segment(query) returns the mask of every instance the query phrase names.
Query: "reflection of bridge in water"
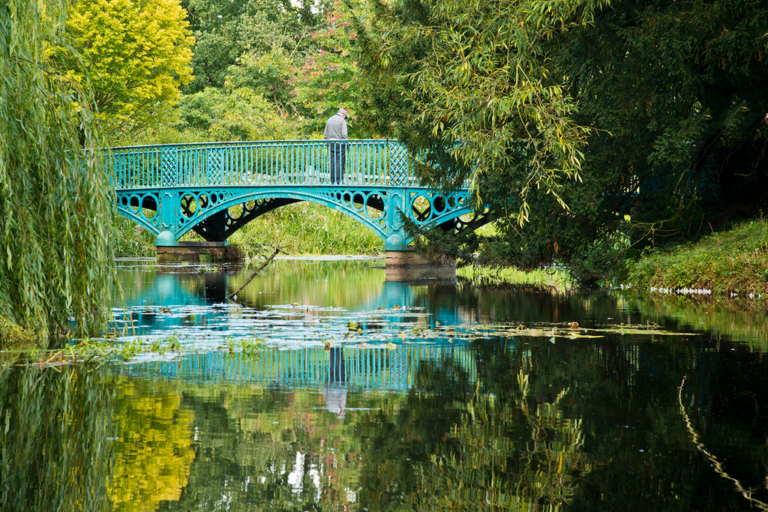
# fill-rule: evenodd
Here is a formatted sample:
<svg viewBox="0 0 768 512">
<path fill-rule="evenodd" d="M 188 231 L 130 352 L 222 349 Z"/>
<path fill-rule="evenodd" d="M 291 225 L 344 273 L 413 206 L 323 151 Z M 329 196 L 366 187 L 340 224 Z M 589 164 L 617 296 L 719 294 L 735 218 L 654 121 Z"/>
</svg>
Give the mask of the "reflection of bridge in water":
<svg viewBox="0 0 768 512">
<path fill-rule="evenodd" d="M 148 375 L 202 382 L 218 381 L 292 387 L 320 388 L 330 386 L 346 386 L 353 388 L 388 390 L 406 390 L 414 387 L 419 368 L 425 364 L 450 361 L 464 370 L 470 383 L 477 379 L 477 370 L 473 351 L 466 345 L 404 344 L 392 349 L 381 347 L 335 347 L 329 350 L 322 347 L 312 347 L 296 350 L 282 350 L 275 347 L 267 347 L 258 359 L 244 359 L 238 354 L 230 354 L 224 351 L 187 355 L 174 361 L 154 361 L 131 364 L 123 367 L 122 373 L 132 375 Z"/>
<path fill-rule="evenodd" d="M 167 331 L 192 325 L 219 325 L 218 329 L 227 329 L 227 322 L 217 322 L 215 318 L 229 315 L 226 308 L 218 307 L 227 303 L 226 295 L 235 287 L 230 274 L 218 272 L 197 274 L 165 273 L 161 271 L 156 273 L 137 296 L 131 298 L 127 301 L 132 326 L 143 326 L 136 334 L 148 334 L 159 330 Z M 337 304 L 350 312 L 363 311 L 389 310 L 395 307 L 409 308 L 417 305 L 419 286 L 405 282 L 382 282 L 378 294 L 367 296 L 363 302 L 354 304 Z M 436 322 L 445 325 L 455 325 L 461 323 L 457 309 L 440 308 L 431 312 L 427 320 L 430 328 L 434 327 Z M 158 308 L 169 308 L 173 311 L 187 307 L 200 306 L 204 309 L 195 310 L 194 319 L 188 316 L 162 314 Z M 389 315 L 390 323 L 403 322 L 407 312 L 402 316 Z M 279 298 L 274 304 L 255 307 L 270 309 L 270 305 L 281 305 Z M 185 280 L 194 279 L 195 286 L 185 286 Z M 364 331 L 368 328 L 366 321 L 360 321 L 360 326 Z M 241 298 L 244 307 L 254 307 Z M 278 310 L 287 314 L 292 313 L 288 310 Z M 289 301 L 282 300 L 283 305 Z"/>
</svg>

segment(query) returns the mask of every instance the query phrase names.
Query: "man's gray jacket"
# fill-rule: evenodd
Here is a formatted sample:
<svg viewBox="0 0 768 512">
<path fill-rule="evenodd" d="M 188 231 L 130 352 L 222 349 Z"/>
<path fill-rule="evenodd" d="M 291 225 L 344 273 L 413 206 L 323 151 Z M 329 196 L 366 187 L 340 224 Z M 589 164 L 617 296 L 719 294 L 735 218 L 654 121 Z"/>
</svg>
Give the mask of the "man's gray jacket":
<svg viewBox="0 0 768 512">
<path fill-rule="evenodd" d="M 346 120 L 338 112 L 327 121 L 324 132 L 324 139 L 348 139 Z"/>
</svg>

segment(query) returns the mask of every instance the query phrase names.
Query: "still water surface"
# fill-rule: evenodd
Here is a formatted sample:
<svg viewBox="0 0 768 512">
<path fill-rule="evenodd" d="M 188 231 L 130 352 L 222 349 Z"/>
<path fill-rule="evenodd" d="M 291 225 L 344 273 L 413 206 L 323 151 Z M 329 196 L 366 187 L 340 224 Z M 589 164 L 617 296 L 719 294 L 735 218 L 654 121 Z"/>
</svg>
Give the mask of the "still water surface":
<svg viewBox="0 0 768 512">
<path fill-rule="evenodd" d="M 3 427 L 3 508 L 10 510 L 291 510 L 597 510 L 678 511 L 768 510 L 768 323 L 765 312 L 733 311 L 720 306 L 670 300 L 653 303 L 614 293 L 565 294 L 506 288 L 477 287 L 451 281 L 385 282 L 381 261 L 282 261 L 228 302 L 225 297 L 244 283 L 251 272 L 208 266 L 166 268 L 147 261 L 122 261 L 118 270 L 125 300 L 114 308 L 125 342 L 137 339 L 158 349 L 126 363 L 97 369 L 42 370 L 13 368 L 0 373 Z M 263 339 L 264 349 L 256 359 L 229 349 L 242 339 Z"/>
</svg>

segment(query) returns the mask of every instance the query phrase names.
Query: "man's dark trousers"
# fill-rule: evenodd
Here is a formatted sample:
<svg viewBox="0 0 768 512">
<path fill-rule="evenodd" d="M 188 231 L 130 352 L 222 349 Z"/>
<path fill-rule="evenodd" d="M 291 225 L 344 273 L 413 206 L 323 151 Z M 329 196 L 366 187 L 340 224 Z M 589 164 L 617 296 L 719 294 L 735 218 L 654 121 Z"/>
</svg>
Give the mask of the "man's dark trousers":
<svg viewBox="0 0 768 512">
<path fill-rule="evenodd" d="M 331 184 L 338 184 L 342 183 L 345 169 L 347 143 L 343 141 L 334 141 L 329 143 L 330 169 Z"/>
</svg>

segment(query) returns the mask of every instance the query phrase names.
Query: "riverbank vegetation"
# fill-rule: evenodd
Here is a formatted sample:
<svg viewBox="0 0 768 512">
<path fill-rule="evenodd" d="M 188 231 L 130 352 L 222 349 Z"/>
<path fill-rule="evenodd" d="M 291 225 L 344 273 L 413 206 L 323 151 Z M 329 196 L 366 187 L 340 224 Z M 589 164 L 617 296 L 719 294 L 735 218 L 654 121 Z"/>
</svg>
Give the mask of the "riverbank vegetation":
<svg viewBox="0 0 768 512">
<path fill-rule="evenodd" d="M 363 225 L 344 214 L 326 207 L 304 202 L 280 208 L 256 219 L 235 233 L 231 238 L 231 242 L 239 245 L 247 257 L 258 256 L 260 247 L 269 246 L 277 246 L 282 248 L 285 253 L 296 256 L 303 255 L 372 255 L 383 254 L 383 240 Z"/>
<path fill-rule="evenodd" d="M 646 250 L 640 259 L 629 263 L 627 281 L 640 290 L 659 289 L 680 290 L 706 290 L 716 294 L 735 294 L 757 298 L 768 297 L 768 220 L 762 218 L 741 223 L 726 231 L 714 232 L 704 236 L 696 243 L 683 243 L 672 247 Z"/>
<path fill-rule="evenodd" d="M 581 283 L 594 284 L 613 274 L 625 258 L 638 258 L 644 248 L 697 237 L 699 231 L 735 215 L 756 216 L 768 198 L 768 131 L 766 111 L 768 69 L 763 59 L 768 46 L 764 28 L 768 22 L 768 10 L 764 5 L 729 0 L 718 2 L 563 2 L 556 7 L 540 2 L 406 0 L 377 5 L 372 24 L 357 23 L 362 33 L 359 62 L 367 77 L 377 83 L 370 104 L 385 106 L 394 122 L 393 134 L 430 157 L 418 172 L 437 186 L 450 189 L 463 178 L 471 179 L 477 200 L 496 221 L 498 237 L 450 236 L 440 231 L 411 230 L 428 238 L 430 245 L 464 259 L 478 251 L 485 262 L 527 269 L 565 264 Z"/>
</svg>

